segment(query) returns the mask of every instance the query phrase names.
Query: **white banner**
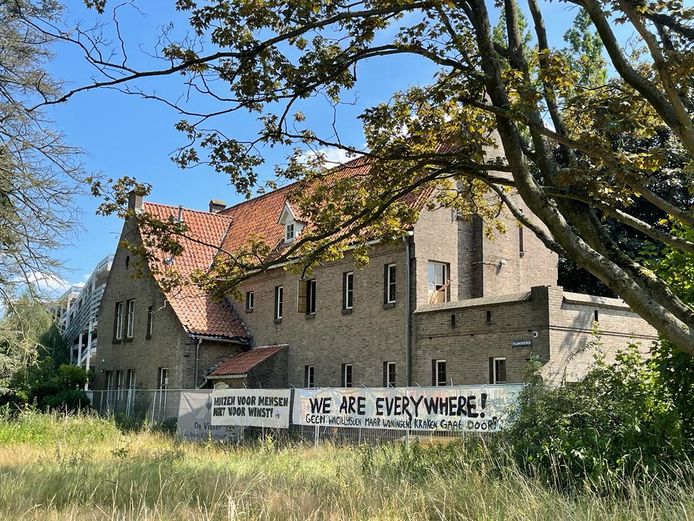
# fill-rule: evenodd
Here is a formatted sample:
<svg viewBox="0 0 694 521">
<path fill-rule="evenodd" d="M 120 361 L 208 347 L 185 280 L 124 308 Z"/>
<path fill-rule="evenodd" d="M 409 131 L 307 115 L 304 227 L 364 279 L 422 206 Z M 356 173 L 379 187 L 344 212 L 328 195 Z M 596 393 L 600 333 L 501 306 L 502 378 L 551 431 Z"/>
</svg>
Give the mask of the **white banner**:
<svg viewBox="0 0 694 521">
<path fill-rule="evenodd" d="M 238 389 L 214 390 L 212 397 L 212 425 L 252 426 L 274 428 L 288 428 L 290 412 L 290 390 Z"/>
<path fill-rule="evenodd" d="M 457 386 L 414 388 L 344 388 L 298 389 L 294 391 L 293 423 L 303 425 L 385 429 L 465 431 L 498 431 L 502 429 L 523 385 L 483 385 L 479 386 Z"/>
<path fill-rule="evenodd" d="M 227 426 L 212 426 L 211 421 L 212 397 L 212 390 L 197 390 L 193 391 L 181 391 L 180 396 L 176 436 L 179 438 L 190 440 L 225 439 L 235 438 L 238 430 Z"/>
</svg>

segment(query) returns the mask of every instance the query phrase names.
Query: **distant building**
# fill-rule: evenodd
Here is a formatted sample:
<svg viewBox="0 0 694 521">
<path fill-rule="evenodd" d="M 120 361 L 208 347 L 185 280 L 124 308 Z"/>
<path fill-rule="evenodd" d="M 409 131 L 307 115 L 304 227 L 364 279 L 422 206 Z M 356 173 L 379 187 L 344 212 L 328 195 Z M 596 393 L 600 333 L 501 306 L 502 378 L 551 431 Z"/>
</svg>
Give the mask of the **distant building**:
<svg viewBox="0 0 694 521">
<path fill-rule="evenodd" d="M 591 360 L 592 329 L 601 330 L 603 348 L 613 353 L 633 339 L 647 346 L 657 333 L 621 300 L 578 295 L 557 288 L 557 257 L 507 213 L 500 215 L 509 232 L 489 238 L 479 217 L 464 220 L 448 208 L 430 209 L 425 205 L 429 193 L 405 201 L 421 212 L 418 221 L 399 242 L 373 244 L 368 266 L 357 270 L 349 251 L 343 259 L 317 267 L 307 281 L 279 266 L 250 277 L 240 285 L 239 297 L 216 301 L 195 288 L 164 289 L 152 271 L 134 278 L 128 249 L 118 247 L 99 317 L 110 337 L 103 338 L 94 388 L 121 391 L 138 388 L 186 388 L 206 386 L 259 387 L 383 386 L 509 383 L 522 381 L 531 356 L 545 363 L 545 378 L 580 378 Z M 179 219 L 188 226 L 182 255 L 172 259 L 155 254 L 159 267 L 172 265 L 184 275 L 207 267 L 221 251 L 234 251 L 252 238 L 261 238 L 277 252 L 293 241 L 307 224 L 293 209 L 288 197 L 295 184 L 227 208 L 213 200 L 207 212 L 145 202 L 138 196 L 131 197 L 130 209 L 149 212 L 162 220 Z M 124 223 L 122 238 L 136 244 L 144 235 L 134 220 Z M 368 173 L 368 166 L 357 160 L 349 164 L 352 171 Z"/>
<path fill-rule="evenodd" d="M 96 267 L 85 284 L 73 286 L 60 297 L 54 311 L 55 322 L 68 342 L 70 349 L 70 363 L 88 368 L 93 367 L 94 363 L 98 337 L 97 330 L 99 309 L 113 261 L 113 255 L 109 255 L 98 263 Z"/>
</svg>

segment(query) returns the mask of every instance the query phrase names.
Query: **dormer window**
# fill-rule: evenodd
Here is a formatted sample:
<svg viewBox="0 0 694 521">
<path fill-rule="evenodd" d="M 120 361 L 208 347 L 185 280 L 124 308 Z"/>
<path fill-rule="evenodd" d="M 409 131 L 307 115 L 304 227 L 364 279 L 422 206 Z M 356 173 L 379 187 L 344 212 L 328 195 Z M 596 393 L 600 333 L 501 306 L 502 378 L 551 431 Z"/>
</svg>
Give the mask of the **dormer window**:
<svg viewBox="0 0 694 521">
<path fill-rule="evenodd" d="M 297 238 L 300 234 L 304 225 L 302 221 L 298 220 L 290 205 L 286 201 L 284 207 L 278 219 L 278 223 L 284 226 L 284 242 L 287 243 L 291 242 Z"/>
<path fill-rule="evenodd" d="M 295 237 L 295 225 L 294 223 L 290 223 L 285 226 L 285 242 L 289 242 L 293 240 Z"/>
</svg>

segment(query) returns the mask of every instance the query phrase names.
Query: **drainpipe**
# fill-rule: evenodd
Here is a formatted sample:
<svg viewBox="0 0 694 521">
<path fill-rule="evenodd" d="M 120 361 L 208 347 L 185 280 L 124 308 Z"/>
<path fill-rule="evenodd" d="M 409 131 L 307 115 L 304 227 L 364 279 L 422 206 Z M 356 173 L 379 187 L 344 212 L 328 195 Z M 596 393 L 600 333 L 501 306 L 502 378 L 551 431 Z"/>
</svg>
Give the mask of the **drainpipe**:
<svg viewBox="0 0 694 521">
<path fill-rule="evenodd" d="M 198 377 L 199 365 L 199 353 L 200 347 L 202 340 L 203 339 L 199 338 L 197 340 L 195 356 L 195 369 L 194 382 L 194 386 L 197 390 L 198 386 L 199 376 Z"/>
<path fill-rule="evenodd" d="M 412 348 L 411 319 L 412 315 L 411 304 L 411 242 L 412 231 L 404 236 L 406 253 L 405 287 L 406 291 L 405 296 L 405 311 L 406 309 L 405 332 L 405 385 L 410 387 L 411 381 L 411 354 Z"/>
</svg>

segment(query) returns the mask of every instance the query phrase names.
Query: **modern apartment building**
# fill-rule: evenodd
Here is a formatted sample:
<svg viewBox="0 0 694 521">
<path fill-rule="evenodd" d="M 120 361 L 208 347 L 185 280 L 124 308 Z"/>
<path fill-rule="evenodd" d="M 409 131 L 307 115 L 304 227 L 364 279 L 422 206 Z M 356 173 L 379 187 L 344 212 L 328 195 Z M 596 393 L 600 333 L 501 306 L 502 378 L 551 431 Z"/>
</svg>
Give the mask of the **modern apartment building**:
<svg viewBox="0 0 694 521">
<path fill-rule="evenodd" d="M 73 286 L 58 299 L 57 305 L 54 309 L 54 315 L 56 323 L 70 345 L 70 363 L 88 368 L 94 367 L 98 336 L 98 314 L 106 284 L 113 260 L 113 255 L 108 255 L 98 263 L 86 282 L 80 286 Z"/>
</svg>

